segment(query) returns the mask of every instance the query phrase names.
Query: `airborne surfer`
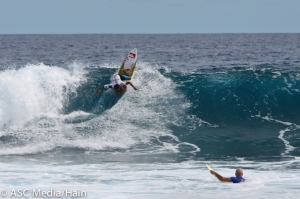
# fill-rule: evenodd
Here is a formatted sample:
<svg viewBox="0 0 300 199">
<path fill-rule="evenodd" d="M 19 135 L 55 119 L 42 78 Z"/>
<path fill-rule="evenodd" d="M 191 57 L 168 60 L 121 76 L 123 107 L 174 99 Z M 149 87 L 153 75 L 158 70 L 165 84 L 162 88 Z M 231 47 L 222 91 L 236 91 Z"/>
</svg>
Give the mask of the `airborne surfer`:
<svg viewBox="0 0 300 199">
<path fill-rule="evenodd" d="M 135 90 L 139 90 L 130 82 L 123 82 L 118 74 L 114 74 L 113 79 L 112 77 L 112 82 L 109 84 L 104 85 L 100 87 L 95 91 L 95 95 L 97 95 L 102 89 L 107 88 L 105 89 L 112 88 L 113 88 L 115 93 L 117 94 L 117 95 L 122 93 L 126 88 L 128 84 L 132 86 Z"/>
<path fill-rule="evenodd" d="M 114 74 L 111 79 L 111 83 L 106 85 L 102 86 L 95 91 L 96 96 L 102 89 L 107 88 L 113 88 L 115 93 L 117 94 L 117 95 L 122 93 L 126 88 L 128 84 L 132 86 L 135 90 L 139 90 L 128 80 L 131 80 L 132 79 L 136 64 L 137 54 L 137 50 L 135 47 L 133 50 L 129 52 L 129 53 L 123 62 L 117 74 Z"/>
</svg>

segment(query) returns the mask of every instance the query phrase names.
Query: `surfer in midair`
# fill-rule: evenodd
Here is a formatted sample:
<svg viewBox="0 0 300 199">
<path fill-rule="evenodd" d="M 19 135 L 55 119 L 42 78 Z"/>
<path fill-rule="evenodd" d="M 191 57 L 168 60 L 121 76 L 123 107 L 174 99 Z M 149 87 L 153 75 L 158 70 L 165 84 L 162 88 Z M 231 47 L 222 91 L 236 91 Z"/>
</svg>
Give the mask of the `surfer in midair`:
<svg viewBox="0 0 300 199">
<path fill-rule="evenodd" d="M 126 88 L 128 84 L 134 88 L 134 90 L 139 90 L 130 82 L 123 82 L 118 74 L 115 74 L 112 79 L 112 82 L 109 84 L 104 85 L 100 87 L 95 91 L 95 95 L 97 95 L 102 89 L 107 88 L 105 89 L 112 88 L 113 88 L 115 92 L 117 95 L 122 93 Z"/>
</svg>

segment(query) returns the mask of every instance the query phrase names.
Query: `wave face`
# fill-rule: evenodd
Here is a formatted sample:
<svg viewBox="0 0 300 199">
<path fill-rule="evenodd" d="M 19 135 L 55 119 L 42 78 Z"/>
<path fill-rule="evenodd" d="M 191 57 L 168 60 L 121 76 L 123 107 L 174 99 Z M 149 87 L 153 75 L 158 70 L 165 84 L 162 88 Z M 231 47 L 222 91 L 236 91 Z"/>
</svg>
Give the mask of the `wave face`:
<svg viewBox="0 0 300 199">
<path fill-rule="evenodd" d="M 299 62 L 297 46 L 298 34 L 226 35 L 68 35 L 39 35 L 1 36 L 0 39 L 8 42 L 12 47 L 5 45 L 1 48 L 0 71 L 0 155 L 50 153 L 73 154 L 78 152 L 107 154 L 102 157 L 108 160 L 116 159 L 120 162 L 120 153 L 126 162 L 130 155 L 132 161 L 178 161 L 194 159 L 279 159 L 299 156 L 300 78 Z M 137 47 L 139 54 L 137 69 L 133 82 L 140 90 L 135 92 L 130 86 L 124 94 L 117 96 L 110 90 L 101 91 L 96 97 L 93 92 L 100 86 L 109 83 L 110 77 L 117 69 L 129 50 L 127 40 L 135 37 L 130 48 Z"/>
<path fill-rule="evenodd" d="M 248 121 L 250 122 L 255 118 L 265 116 L 271 116 L 280 120 L 296 123 L 299 119 L 299 111 L 300 106 L 298 102 L 300 96 L 299 77 L 299 71 L 283 72 L 272 70 L 243 70 L 241 71 L 232 71 L 224 73 L 195 74 L 178 77 L 175 81 L 178 81 L 179 87 L 182 91 L 186 93 L 187 98 L 195 105 L 192 109 L 192 113 L 208 121 L 222 125 L 246 125 Z"/>
<path fill-rule="evenodd" d="M 300 107 L 299 103 L 300 97 L 299 71 L 277 71 L 276 69 L 256 70 L 250 70 L 230 71 L 222 73 L 213 73 L 195 74 L 180 76 L 175 80 L 186 97 L 192 104 L 189 110 L 191 114 L 215 126 L 216 128 L 197 127 L 194 134 L 205 134 L 197 144 L 204 150 L 203 143 L 207 143 L 207 151 L 216 150 L 219 155 L 241 156 L 245 157 L 262 156 L 271 156 L 285 154 L 289 152 L 293 154 L 298 154 L 298 150 L 294 147 L 299 147 L 299 113 Z"/>
</svg>

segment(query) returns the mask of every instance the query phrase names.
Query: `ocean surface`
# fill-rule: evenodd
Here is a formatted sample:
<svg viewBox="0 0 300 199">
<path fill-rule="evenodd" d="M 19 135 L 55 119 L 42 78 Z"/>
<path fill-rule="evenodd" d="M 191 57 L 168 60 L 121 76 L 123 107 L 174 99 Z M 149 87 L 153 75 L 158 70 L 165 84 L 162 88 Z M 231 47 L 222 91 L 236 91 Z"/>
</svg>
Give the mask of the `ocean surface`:
<svg viewBox="0 0 300 199">
<path fill-rule="evenodd" d="M 37 190 L 48 192 L 68 190 L 78 193 L 86 193 L 87 197 L 78 194 L 78 198 L 166 199 L 199 198 L 299 198 L 300 184 L 300 34 L 171 34 L 167 35 L 151 34 L 126 35 L 108 34 L 100 35 L 0 35 L 0 198 L 24 198 L 33 194 Z M 136 72 L 132 82 L 140 91 L 136 91 L 129 86 L 121 96 L 116 96 L 112 90 L 103 90 L 97 96 L 93 92 L 102 85 L 110 83 L 110 78 L 117 70 L 129 51 L 138 48 L 138 59 Z M 246 182 L 238 184 L 220 182 L 208 172 L 205 162 L 222 175 L 228 177 L 234 176 L 235 168 L 243 168 Z M 34 198 L 56 198 L 50 195 L 46 197 L 40 195 Z M 14 195 L 16 190 L 21 190 L 24 195 Z M 59 198 L 73 198 L 68 194 Z"/>
</svg>

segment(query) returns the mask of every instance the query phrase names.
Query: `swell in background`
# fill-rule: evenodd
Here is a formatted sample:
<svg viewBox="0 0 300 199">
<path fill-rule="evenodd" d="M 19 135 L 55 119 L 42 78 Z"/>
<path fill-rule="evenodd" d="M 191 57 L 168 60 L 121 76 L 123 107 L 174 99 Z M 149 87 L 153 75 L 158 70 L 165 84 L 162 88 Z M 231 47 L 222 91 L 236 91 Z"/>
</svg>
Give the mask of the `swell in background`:
<svg viewBox="0 0 300 199">
<path fill-rule="evenodd" d="M 295 156 L 299 156 L 299 119 L 300 115 L 299 111 L 300 89 L 299 80 L 300 74 L 298 70 L 284 70 L 268 68 L 264 69 L 256 69 L 251 68 L 244 70 L 228 70 L 225 72 L 207 72 L 187 74 L 183 76 L 179 76 L 174 80 L 190 102 L 192 102 L 190 109 L 190 115 L 194 115 L 216 127 L 217 128 L 209 128 L 199 125 L 194 128 L 188 136 L 186 141 L 194 143 L 201 147 L 202 156 L 213 159 L 242 157 L 248 159 L 260 159 L 285 158 L 290 155 Z"/>
</svg>

